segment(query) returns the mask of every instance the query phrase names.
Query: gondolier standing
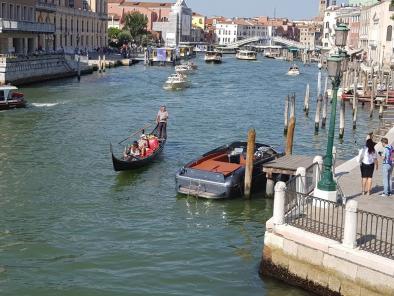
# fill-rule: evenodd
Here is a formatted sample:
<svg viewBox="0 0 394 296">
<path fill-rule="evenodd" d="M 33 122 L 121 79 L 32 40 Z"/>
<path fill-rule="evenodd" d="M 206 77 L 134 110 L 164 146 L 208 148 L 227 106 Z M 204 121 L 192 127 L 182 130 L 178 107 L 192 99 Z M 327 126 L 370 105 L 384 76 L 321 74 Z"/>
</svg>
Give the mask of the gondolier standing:
<svg viewBox="0 0 394 296">
<path fill-rule="evenodd" d="M 158 125 L 159 139 L 166 139 L 167 137 L 166 129 L 169 116 L 165 106 L 161 106 L 159 112 L 158 112 L 156 121 Z"/>
</svg>

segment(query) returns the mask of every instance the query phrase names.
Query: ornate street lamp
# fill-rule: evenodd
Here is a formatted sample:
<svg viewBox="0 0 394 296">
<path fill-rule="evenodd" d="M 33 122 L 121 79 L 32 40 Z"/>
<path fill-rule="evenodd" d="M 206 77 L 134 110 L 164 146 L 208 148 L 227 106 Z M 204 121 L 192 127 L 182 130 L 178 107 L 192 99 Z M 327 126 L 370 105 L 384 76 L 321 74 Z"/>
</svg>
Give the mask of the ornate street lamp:
<svg viewBox="0 0 394 296">
<path fill-rule="evenodd" d="M 332 153 L 334 144 L 337 100 L 338 90 L 340 85 L 343 72 L 347 67 L 348 57 L 347 53 L 342 49 L 346 44 L 347 35 L 349 30 L 346 25 L 339 24 L 336 28 L 335 41 L 335 45 L 339 47 L 339 54 L 330 56 L 327 60 L 327 65 L 328 75 L 331 80 L 333 93 L 332 101 L 330 122 L 326 154 L 324 161 L 324 167 L 321 180 L 319 182 L 317 188 L 319 197 L 333 201 L 336 201 L 337 197 L 336 196 L 337 185 L 334 179 L 332 170 L 333 160 L 333 155 Z"/>
</svg>

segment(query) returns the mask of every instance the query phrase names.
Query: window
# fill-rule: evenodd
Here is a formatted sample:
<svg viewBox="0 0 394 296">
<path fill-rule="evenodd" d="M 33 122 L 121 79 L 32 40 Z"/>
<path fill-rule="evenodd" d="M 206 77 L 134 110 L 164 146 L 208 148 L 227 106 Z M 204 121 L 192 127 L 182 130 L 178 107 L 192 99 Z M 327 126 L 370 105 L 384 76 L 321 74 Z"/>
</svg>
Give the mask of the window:
<svg viewBox="0 0 394 296">
<path fill-rule="evenodd" d="M 9 18 L 11 19 L 15 18 L 14 17 L 13 5 L 11 3 L 9 6 Z"/>
<path fill-rule="evenodd" d="M 329 22 L 326 22 L 325 27 L 325 28 L 329 28 L 329 24 L 330 26 Z"/>
<path fill-rule="evenodd" d="M 392 27 L 391 25 L 387 27 L 386 40 L 387 41 L 392 41 Z"/>
<path fill-rule="evenodd" d="M 23 8 L 23 11 L 22 16 L 23 20 L 27 20 L 27 9 L 25 5 Z"/>
<path fill-rule="evenodd" d="M 16 20 L 20 20 L 21 18 L 21 16 L 20 5 L 17 5 L 16 8 Z"/>
<path fill-rule="evenodd" d="M 3 18 L 7 18 L 6 3 L 2 3 L 1 6 L 1 17 Z"/>
</svg>

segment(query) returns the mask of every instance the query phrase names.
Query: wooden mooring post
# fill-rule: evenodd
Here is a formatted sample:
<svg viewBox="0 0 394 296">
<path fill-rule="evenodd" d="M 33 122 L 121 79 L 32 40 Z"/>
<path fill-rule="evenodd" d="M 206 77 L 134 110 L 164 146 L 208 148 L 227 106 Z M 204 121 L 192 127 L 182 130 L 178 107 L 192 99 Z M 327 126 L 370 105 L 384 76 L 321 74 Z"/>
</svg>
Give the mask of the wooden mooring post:
<svg viewBox="0 0 394 296">
<path fill-rule="evenodd" d="M 310 93 L 310 89 L 309 82 L 306 87 L 306 90 L 304 100 L 304 106 L 303 110 L 304 110 L 306 116 L 308 116 L 309 112 L 309 105 Z"/>
<path fill-rule="evenodd" d="M 289 114 L 288 116 L 289 108 L 289 103 L 290 103 L 289 101 L 290 99 L 288 94 L 285 99 L 284 117 L 284 135 L 286 135 L 288 131 L 288 122 Z"/>
<path fill-rule="evenodd" d="M 346 108 L 343 98 L 341 98 L 340 101 L 340 114 L 339 131 L 339 139 L 343 139 L 344 135 L 345 125 L 345 106 Z"/>
<path fill-rule="evenodd" d="M 327 115 L 328 101 L 328 93 L 329 92 L 325 91 L 323 98 L 322 116 L 322 128 L 325 128 L 326 126 Z"/>
<path fill-rule="evenodd" d="M 77 62 L 77 78 L 79 82 L 81 78 L 80 60 L 80 55 L 78 55 Z"/>
<path fill-rule="evenodd" d="M 102 66 L 101 57 L 99 54 L 98 59 L 98 70 L 100 74 L 101 72 L 102 69 L 101 68 Z"/>
<path fill-rule="evenodd" d="M 252 127 L 248 132 L 247 152 L 246 159 L 245 177 L 244 188 L 244 195 L 246 199 L 250 199 L 251 195 L 251 191 L 253 170 L 253 160 L 255 148 L 256 134 L 255 130 Z"/>
<path fill-rule="evenodd" d="M 322 98 L 321 94 L 320 93 L 317 97 L 316 113 L 315 116 L 315 134 L 317 135 L 319 131 L 320 121 L 321 108 Z"/>
<path fill-rule="evenodd" d="M 374 117 L 373 116 L 374 104 L 375 94 L 377 87 L 377 79 L 373 77 L 373 70 L 372 73 L 372 83 L 371 92 L 370 109 L 370 118 Z"/>
<path fill-rule="evenodd" d="M 358 97 L 357 90 L 358 86 L 359 76 L 355 70 L 355 75 L 353 89 L 353 102 L 352 100 L 353 107 L 352 105 L 353 113 L 353 117 L 352 124 L 353 130 L 355 130 L 357 126 L 357 120 L 358 102 Z"/>
<path fill-rule="evenodd" d="M 101 67 L 104 69 L 102 69 L 104 73 L 106 70 L 106 58 L 104 54 L 103 56 L 103 66 Z"/>
<path fill-rule="evenodd" d="M 295 112 L 295 107 L 291 108 L 290 118 L 287 136 L 286 147 L 286 155 L 291 155 L 293 150 L 293 148 L 294 132 L 296 123 Z M 291 98 L 291 105 L 294 106 L 295 106 L 295 93 Z"/>
</svg>

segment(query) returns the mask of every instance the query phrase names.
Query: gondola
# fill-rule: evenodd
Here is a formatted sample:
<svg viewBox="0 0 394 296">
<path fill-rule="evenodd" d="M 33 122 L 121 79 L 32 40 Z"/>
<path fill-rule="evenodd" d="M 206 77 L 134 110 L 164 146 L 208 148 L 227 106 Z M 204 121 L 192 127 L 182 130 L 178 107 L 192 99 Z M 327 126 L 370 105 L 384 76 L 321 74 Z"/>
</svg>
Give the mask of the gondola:
<svg viewBox="0 0 394 296">
<path fill-rule="evenodd" d="M 119 158 L 118 158 L 114 155 L 113 150 L 112 144 L 110 144 L 110 149 L 112 157 L 113 167 L 115 171 L 124 171 L 137 169 L 146 166 L 154 161 L 160 154 L 163 150 L 166 143 L 166 139 L 161 139 L 157 148 L 153 150 L 152 154 L 148 156 L 141 158 L 135 158 L 132 160 L 124 160 L 123 157 Z M 149 134 L 158 137 L 158 132 L 157 125 L 156 128 Z"/>
</svg>

